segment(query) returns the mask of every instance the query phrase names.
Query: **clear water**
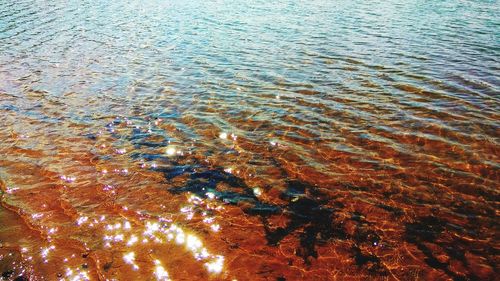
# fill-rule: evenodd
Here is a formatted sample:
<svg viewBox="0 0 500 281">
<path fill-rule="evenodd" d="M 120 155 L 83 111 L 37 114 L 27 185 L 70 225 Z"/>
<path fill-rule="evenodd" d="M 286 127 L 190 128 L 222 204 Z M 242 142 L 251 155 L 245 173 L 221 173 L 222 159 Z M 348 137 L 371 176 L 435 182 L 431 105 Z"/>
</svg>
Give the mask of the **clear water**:
<svg viewBox="0 0 500 281">
<path fill-rule="evenodd" d="M 58 279 L 177 280 L 331 280 L 335 278 L 421 280 L 493 280 L 497 270 L 499 179 L 500 36 L 499 1 L 298 1 L 70 1 L 0 1 L 0 173 L 2 193 L 0 212 L 0 271 L 4 279 L 54 280 Z"/>
</svg>

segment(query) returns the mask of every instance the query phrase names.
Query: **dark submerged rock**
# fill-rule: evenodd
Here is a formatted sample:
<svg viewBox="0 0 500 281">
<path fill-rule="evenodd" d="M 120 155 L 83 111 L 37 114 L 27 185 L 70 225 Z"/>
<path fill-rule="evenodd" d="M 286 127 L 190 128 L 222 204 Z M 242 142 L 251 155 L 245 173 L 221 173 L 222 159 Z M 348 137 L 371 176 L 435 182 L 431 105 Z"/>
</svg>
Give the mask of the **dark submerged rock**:
<svg viewBox="0 0 500 281">
<path fill-rule="evenodd" d="M 7 279 L 11 277 L 14 273 L 14 271 L 12 270 L 7 270 L 3 272 L 2 273 L 2 277 L 3 279 Z"/>
</svg>

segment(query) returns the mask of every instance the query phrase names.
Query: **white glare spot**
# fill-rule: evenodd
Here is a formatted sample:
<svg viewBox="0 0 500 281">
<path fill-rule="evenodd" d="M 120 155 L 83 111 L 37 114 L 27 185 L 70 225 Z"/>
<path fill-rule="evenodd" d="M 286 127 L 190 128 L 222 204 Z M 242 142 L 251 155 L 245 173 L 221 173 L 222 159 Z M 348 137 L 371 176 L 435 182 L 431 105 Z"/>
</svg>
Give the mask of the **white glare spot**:
<svg viewBox="0 0 500 281">
<path fill-rule="evenodd" d="M 6 191 L 8 194 L 11 194 L 15 191 L 19 190 L 19 188 L 7 188 Z"/>
<path fill-rule="evenodd" d="M 202 246 L 202 242 L 196 237 L 192 235 L 188 235 L 187 237 L 186 244 L 189 249 L 193 251 L 195 251 L 201 247 Z"/>
<path fill-rule="evenodd" d="M 196 259 L 198 260 L 202 260 L 208 258 L 210 255 L 207 249 L 206 248 L 202 248 L 204 249 L 201 249 L 201 251 L 197 252 L 195 256 Z"/>
<path fill-rule="evenodd" d="M 71 269 L 67 268 L 66 273 L 67 276 L 69 276 L 73 275 L 73 271 Z"/>
<path fill-rule="evenodd" d="M 129 246 L 131 246 L 137 242 L 138 240 L 137 236 L 133 235 L 132 235 L 128 241 L 127 244 Z"/>
<path fill-rule="evenodd" d="M 80 225 L 84 223 L 88 220 L 88 217 L 84 216 L 85 217 L 79 217 L 77 220 L 77 224 Z"/>
<path fill-rule="evenodd" d="M 134 252 L 130 252 L 126 254 L 123 257 L 124 261 L 129 264 L 133 264 L 135 260 L 135 254 Z"/>
<path fill-rule="evenodd" d="M 119 235 L 115 235 L 113 239 L 113 240 L 118 242 L 119 241 L 123 241 L 124 239 L 124 235 L 122 234 L 117 234 Z"/>
<path fill-rule="evenodd" d="M 151 235 L 155 232 L 159 230 L 160 226 L 157 222 L 153 223 L 147 222 L 146 225 L 146 229 L 145 234 L 147 235 Z"/>
<path fill-rule="evenodd" d="M 68 183 L 74 182 L 76 179 L 75 177 L 71 177 L 63 175 L 60 178 L 64 181 Z"/>
<path fill-rule="evenodd" d="M 48 255 L 51 249 L 52 251 L 54 248 L 53 246 L 48 248 L 43 248 L 41 252 L 42 259 L 43 258 L 45 259 Z"/>
<path fill-rule="evenodd" d="M 224 257 L 222 256 L 217 256 L 215 260 L 211 262 L 207 263 L 205 263 L 205 267 L 206 266 L 208 271 L 212 273 L 219 273 L 221 272 L 223 267 Z"/>
<path fill-rule="evenodd" d="M 161 280 L 163 281 L 170 280 L 169 277 L 168 273 L 161 264 L 160 265 L 158 261 L 158 264 L 156 265 L 154 273 L 157 280 Z"/>
<path fill-rule="evenodd" d="M 216 224 L 215 224 L 211 225 L 211 227 L 212 231 L 217 232 L 219 231 L 220 227 L 220 225 Z"/>
<path fill-rule="evenodd" d="M 179 232 L 176 237 L 176 243 L 179 244 L 183 244 L 185 240 L 185 236 L 183 232 Z"/>
<path fill-rule="evenodd" d="M 209 224 L 211 224 L 214 220 L 214 218 L 212 217 L 207 217 L 203 219 L 203 222 Z"/>
<path fill-rule="evenodd" d="M 227 133 L 223 132 L 219 134 L 219 138 L 223 139 L 227 139 L 228 136 Z"/>
<path fill-rule="evenodd" d="M 36 214 L 32 214 L 32 218 L 34 219 L 38 219 L 44 216 L 42 215 L 44 214 L 38 213 L 34 213 Z"/>
<path fill-rule="evenodd" d="M 262 194 L 262 190 L 259 188 L 253 188 L 253 192 L 256 196 L 260 196 Z"/>
<path fill-rule="evenodd" d="M 168 146 L 166 150 L 166 154 L 169 156 L 172 156 L 176 154 L 176 148 L 173 146 Z"/>
</svg>

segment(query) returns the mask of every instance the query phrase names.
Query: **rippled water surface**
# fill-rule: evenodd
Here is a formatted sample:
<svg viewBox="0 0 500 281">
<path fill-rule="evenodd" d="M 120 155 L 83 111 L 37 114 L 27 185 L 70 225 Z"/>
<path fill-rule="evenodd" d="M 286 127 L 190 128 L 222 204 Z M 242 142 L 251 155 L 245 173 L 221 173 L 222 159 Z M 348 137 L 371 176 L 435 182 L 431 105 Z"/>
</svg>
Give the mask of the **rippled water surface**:
<svg viewBox="0 0 500 281">
<path fill-rule="evenodd" d="M 0 1 L 0 272 L 3 280 L 467 280 L 494 280 L 499 268 L 499 215 L 500 10 L 498 1 L 375 1 L 237 1 Z"/>
</svg>

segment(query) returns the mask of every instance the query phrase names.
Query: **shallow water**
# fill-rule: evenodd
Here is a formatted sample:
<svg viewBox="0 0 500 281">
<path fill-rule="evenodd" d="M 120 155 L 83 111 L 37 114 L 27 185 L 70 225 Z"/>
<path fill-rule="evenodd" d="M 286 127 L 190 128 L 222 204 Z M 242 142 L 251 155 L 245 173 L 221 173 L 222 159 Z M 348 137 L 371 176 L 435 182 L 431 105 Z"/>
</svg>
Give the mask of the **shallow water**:
<svg viewBox="0 0 500 281">
<path fill-rule="evenodd" d="M 0 1 L 0 176 L 1 180 L 0 235 L 0 272 L 5 280 L 88 280 L 346 280 L 493 280 L 498 269 L 499 139 L 500 80 L 499 9 L 498 1 L 278 1 L 127 1 Z"/>
</svg>

